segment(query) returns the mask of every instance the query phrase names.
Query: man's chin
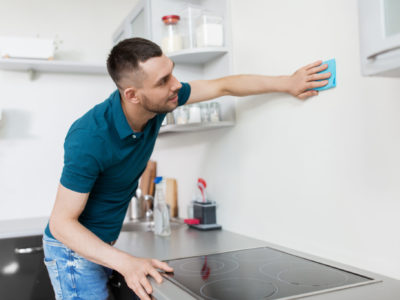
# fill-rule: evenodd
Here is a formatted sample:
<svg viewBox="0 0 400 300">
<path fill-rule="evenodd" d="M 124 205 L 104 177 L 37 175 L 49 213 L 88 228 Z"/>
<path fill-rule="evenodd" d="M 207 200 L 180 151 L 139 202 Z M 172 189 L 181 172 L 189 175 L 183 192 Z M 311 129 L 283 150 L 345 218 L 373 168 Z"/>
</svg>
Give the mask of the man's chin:
<svg viewBox="0 0 400 300">
<path fill-rule="evenodd" d="M 157 111 L 152 111 L 158 114 L 166 114 L 171 112 L 175 110 L 178 105 L 174 105 L 176 106 L 172 108 L 167 108 L 164 110 L 160 110 L 156 112 Z"/>
</svg>

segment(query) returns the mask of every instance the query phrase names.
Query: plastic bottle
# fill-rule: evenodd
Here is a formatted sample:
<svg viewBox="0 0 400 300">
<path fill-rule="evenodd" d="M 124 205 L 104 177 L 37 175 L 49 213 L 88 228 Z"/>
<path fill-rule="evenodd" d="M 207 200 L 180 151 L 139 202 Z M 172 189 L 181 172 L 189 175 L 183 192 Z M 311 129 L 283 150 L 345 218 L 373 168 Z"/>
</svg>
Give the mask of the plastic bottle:
<svg viewBox="0 0 400 300">
<path fill-rule="evenodd" d="M 171 233 L 169 218 L 169 211 L 165 201 L 165 180 L 161 177 L 157 177 L 154 179 L 156 191 L 155 189 L 154 208 L 154 234 L 161 236 L 169 236 Z"/>
</svg>

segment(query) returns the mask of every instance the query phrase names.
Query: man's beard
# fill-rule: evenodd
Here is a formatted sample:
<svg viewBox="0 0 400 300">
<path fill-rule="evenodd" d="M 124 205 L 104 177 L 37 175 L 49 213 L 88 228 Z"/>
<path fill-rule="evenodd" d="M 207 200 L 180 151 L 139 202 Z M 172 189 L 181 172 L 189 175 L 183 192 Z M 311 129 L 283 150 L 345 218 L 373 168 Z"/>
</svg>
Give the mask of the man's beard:
<svg viewBox="0 0 400 300">
<path fill-rule="evenodd" d="M 166 107 L 167 105 L 166 103 L 164 107 L 164 105 L 152 104 L 146 96 L 143 96 L 143 106 L 147 111 L 158 114 L 165 114 L 173 111 L 178 105 L 178 103 L 176 103 L 175 107 L 172 108 Z M 176 93 L 171 99 L 175 97 L 179 93 Z"/>
</svg>

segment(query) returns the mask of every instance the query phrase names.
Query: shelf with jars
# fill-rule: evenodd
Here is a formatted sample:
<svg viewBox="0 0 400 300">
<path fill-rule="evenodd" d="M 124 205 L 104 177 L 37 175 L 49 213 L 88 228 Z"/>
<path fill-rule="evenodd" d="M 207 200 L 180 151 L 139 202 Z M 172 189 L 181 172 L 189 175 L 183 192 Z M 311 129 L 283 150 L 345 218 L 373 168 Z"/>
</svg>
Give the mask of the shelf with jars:
<svg viewBox="0 0 400 300">
<path fill-rule="evenodd" d="M 115 44 L 123 39 L 133 37 L 143 37 L 151 40 L 160 45 L 164 53 L 175 62 L 174 75 L 181 81 L 189 82 L 195 80 L 218 78 L 232 74 L 232 61 L 229 5 L 228 0 L 204 0 L 200 1 L 182 0 L 139 0 L 136 6 L 128 15 L 113 35 L 113 40 Z M 172 132 L 193 131 L 231 126 L 235 123 L 234 97 L 225 96 L 220 98 L 198 104 L 185 105 L 176 109 L 173 113 L 168 114 L 159 133 Z M 203 103 L 208 103 L 208 108 L 218 107 L 218 119 L 210 120 L 202 119 L 204 108 Z"/>
<path fill-rule="evenodd" d="M 225 47 L 206 47 L 202 48 L 185 49 L 177 51 L 168 54 L 168 58 L 169 56 L 175 63 L 190 64 L 205 64 L 210 61 L 221 56 L 226 54 L 229 50 Z"/>
<path fill-rule="evenodd" d="M 159 133 L 174 132 L 198 131 L 217 128 L 230 127 L 234 125 L 234 121 L 226 121 L 222 120 L 221 115 L 220 102 L 213 101 L 209 102 L 196 103 L 177 107 L 174 111 L 167 114 Z"/>
<path fill-rule="evenodd" d="M 170 133 L 186 132 L 201 131 L 220 128 L 231 127 L 235 125 L 235 123 L 231 121 L 220 121 L 218 122 L 200 123 L 180 124 L 176 124 L 166 125 L 161 128 L 159 134 Z"/>
</svg>

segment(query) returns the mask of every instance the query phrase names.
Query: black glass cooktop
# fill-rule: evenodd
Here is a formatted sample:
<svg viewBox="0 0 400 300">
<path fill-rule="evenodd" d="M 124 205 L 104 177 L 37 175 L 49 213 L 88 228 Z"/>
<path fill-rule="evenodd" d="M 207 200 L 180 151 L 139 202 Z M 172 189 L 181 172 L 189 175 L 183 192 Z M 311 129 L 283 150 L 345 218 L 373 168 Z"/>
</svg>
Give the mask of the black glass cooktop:
<svg viewBox="0 0 400 300">
<path fill-rule="evenodd" d="M 240 300 L 279 299 L 283 298 L 288 299 L 294 296 L 332 289 L 371 282 L 373 279 L 296 256 L 271 248 L 266 247 L 208 255 L 167 261 L 174 269 L 174 273 L 166 278 L 171 281 L 198 299 L 225 300 Z"/>
</svg>

